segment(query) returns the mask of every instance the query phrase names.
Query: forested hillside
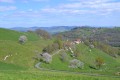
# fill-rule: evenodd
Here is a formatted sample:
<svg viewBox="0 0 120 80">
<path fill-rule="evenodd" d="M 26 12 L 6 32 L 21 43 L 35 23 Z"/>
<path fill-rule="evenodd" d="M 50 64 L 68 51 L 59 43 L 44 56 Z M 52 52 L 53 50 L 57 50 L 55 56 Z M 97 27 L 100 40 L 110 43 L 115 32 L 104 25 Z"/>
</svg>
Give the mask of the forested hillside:
<svg viewBox="0 0 120 80">
<path fill-rule="evenodd" d="M 109 28 L 105 28 L 101 27 L 102 28 L 91 27 L 87 27 L 83 26 L 85 27 L 78 27 L 74 28 L 69 31 L 64 32 L 57 34 L 60 35 L 61 34 L 64 40 L 65 39 L 69 39 L 73 40 L 79 38 L 85 40 L 87 39 L 91 41 L 98 41 L 109 44 L 113 46 L 117 46 L 116 47 L 120 46 L 120 27 Z"/>
</svg>

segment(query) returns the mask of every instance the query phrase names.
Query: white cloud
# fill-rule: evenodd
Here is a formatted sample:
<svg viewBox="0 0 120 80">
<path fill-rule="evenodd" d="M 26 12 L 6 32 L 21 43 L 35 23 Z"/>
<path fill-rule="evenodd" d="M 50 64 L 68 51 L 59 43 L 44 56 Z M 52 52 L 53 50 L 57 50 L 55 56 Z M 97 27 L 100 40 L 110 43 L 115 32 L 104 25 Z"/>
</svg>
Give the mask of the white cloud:
<svg viewBox="0 0 120 80">
<path fill-rule="evenodd" d="M 18 17 L 21 18 L 19 17 L 28 18 L 37 18 L 42 16 L 40 11 L 33 11 L 32 9 L 28 9 L 28 11 L 18 11 L 10 15 L 10 17 Z M 7 16 L 9 16 L 8 14 Z"/>
<path fill-rule="evenodd" d="M 0 6 L 0 12 L 7 11 L 14 10 L 18 9 L 14 6 Z"/>
<path fill-rule="evenodd" d="M 67 15 L 72 14 L 70 15 L 74 14 L 72 15 L 77 14 L 82 14 L 91 13 L 92 14 L 96 12 L 92 10 L 86 10 L 82 9 L 84 10 L 80 9 L 64 9 L 58 8 L 60 9 L 56 8 L 47 8 L 40 10 L 43 12 L 57 14 L 62 14 Z"/>
<path fill-rule="evenodd" d="M 14 3 L 14 0 L 0 0 L 0 2 L 12 3 Z"/>
<path fill-rule="evenodd" d="M 90 14 L 108 14 L 116 12 L 114 11 L 118 12 L 119 11 L 120 13 L 120 2 L 116 2 L 112 0 L 69 0 L 70 2 L 69 3 L 59 4 L 58 6 L 47 8 L 41 10 L 45 12 L 56 13 L 71 14 L 87 14 L 85 13 Z"/>
</svg>

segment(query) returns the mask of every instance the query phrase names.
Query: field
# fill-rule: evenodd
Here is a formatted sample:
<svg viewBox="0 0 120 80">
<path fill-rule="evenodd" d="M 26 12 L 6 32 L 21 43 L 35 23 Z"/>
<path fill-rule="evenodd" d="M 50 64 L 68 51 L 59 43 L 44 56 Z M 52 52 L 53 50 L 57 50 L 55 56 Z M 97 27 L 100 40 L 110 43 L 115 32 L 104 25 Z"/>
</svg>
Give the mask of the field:
<svg viewBox="0 0 120 80">
<path fill-rule="evenodd" d="M 60 80 L 119 80 L 120 78 L 118 77 L 110 77 L 112 76 L 107 77 L 103 76 L 104 77 L 100 76 L 92 76 L 80 74 L 74 73 L 57 72 L 43 71 L 1 71 L 0 74 L 0 79 L 3 80 L 57 80 L 55 79 Z"/>
</svg>

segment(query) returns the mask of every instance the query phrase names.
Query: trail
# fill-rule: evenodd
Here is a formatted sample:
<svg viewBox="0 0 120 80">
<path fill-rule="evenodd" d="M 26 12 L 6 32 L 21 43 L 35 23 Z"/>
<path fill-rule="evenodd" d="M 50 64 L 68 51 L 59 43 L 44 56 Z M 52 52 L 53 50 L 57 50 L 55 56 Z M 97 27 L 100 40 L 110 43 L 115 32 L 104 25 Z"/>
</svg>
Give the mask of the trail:
<svg viewBox="0 0 120 80">
<path fill-rule="evenodd" d="M 47 70 L 51 70 L 49 69 L 42 68 L 40 67 L 42 63 L 43 62 L 38 62 L 35 66 L 35 68 L 43 70 L 43 69 Z M 57 54 L 64 49 L 61 49 L 57 51 L 53 54 L 52 53 L 52 57 Z"/>
<path fill-rule="evenodd" d="M 53 56 L 57 54 L 64 49 L 61 49 L 57 51 L 53 54 L 51 55 Z"/>
</svg>

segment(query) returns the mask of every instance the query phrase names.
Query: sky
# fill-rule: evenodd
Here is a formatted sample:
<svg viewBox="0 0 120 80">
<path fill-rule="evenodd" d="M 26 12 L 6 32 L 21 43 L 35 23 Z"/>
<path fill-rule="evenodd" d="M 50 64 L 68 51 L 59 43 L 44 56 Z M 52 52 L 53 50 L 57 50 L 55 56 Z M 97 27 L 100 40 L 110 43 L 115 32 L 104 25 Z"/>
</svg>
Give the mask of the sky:
<svg viewBox="0 0 120 80">
<path fill-rule="evenodd" d="M 36 26 L 41 27 L 60 26 L 86 26 L 84 25 L 91 26 L 120 26 L 120 0 L 0 0 L 0 27 L 10 28 L 13 27 L 31 27 Z"/>
</svg>

